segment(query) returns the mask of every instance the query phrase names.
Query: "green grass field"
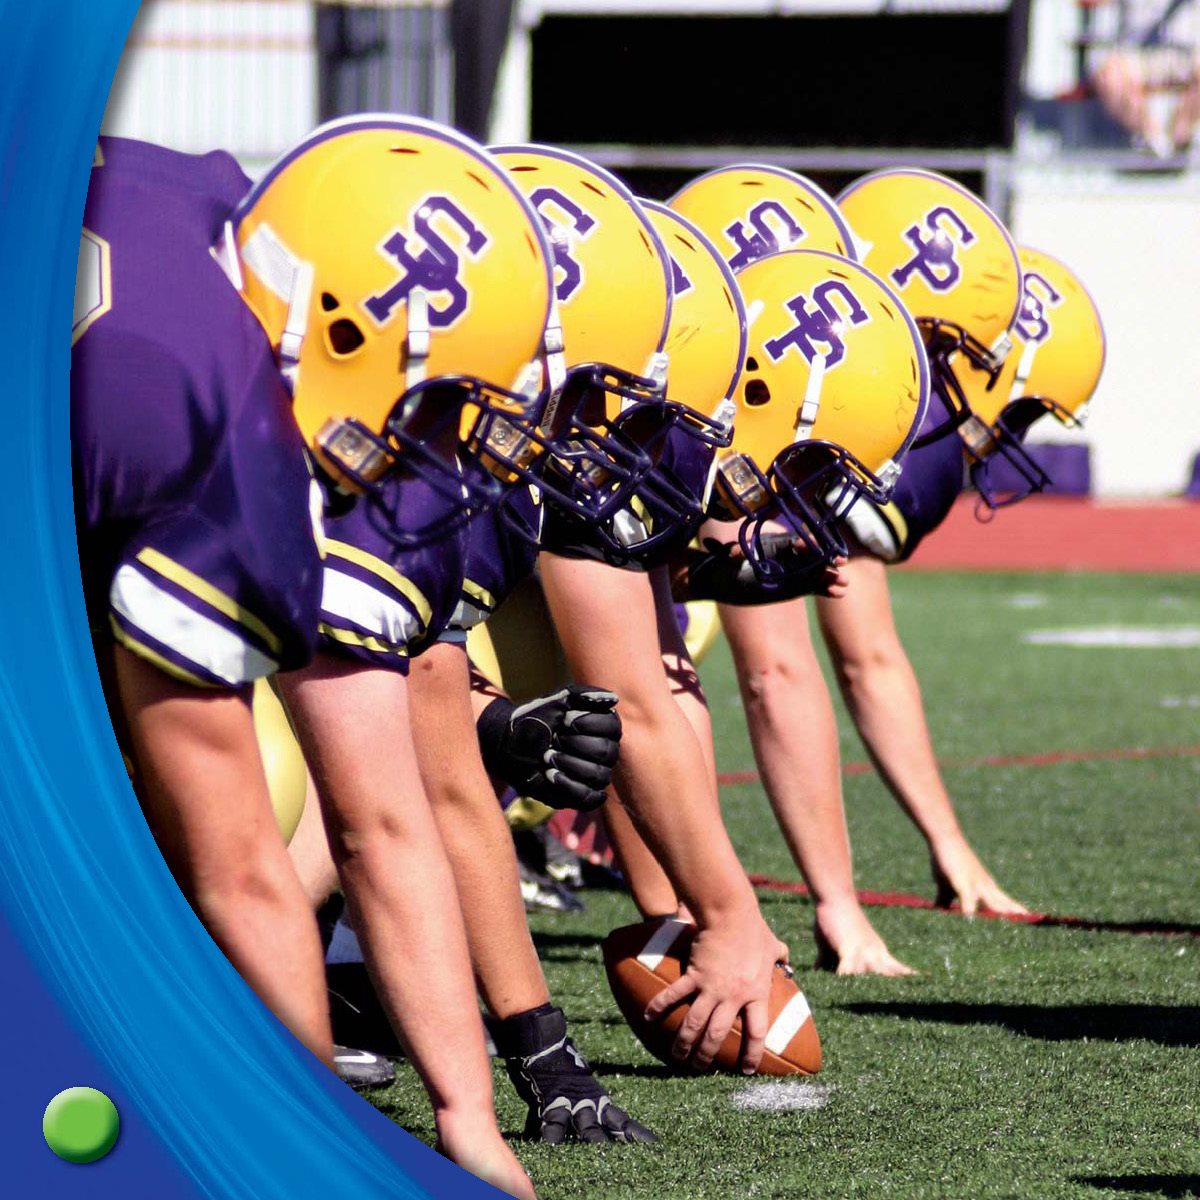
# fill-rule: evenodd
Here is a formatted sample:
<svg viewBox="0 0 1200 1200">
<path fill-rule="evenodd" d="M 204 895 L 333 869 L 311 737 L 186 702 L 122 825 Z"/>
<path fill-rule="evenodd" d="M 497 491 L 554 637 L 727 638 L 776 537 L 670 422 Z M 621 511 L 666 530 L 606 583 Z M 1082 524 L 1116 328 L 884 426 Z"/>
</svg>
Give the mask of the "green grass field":
<svg viewBox="0 0 1200 1200">
<path fill-rule="evenodd" d="M 803 1107 L 781 1112 L 741 1108 L 776 1084 L 723 1077 L 673 1078 L 639 1047 L 620 1019 L 604 979 L 598 942 L 609 928 L 637 919 L 627 896 L 589 891 L 585 915 L 537 915 L 532 921 L 553 996 L 569 1013 L 577 1042 L 622 1104 L 663 1135 L 659 1148 L 517 1145 L 544 1197 L 633 1198 L 1031 1197 L 1200 1196 L 1200 939 L 1024 926 L 927 911 L 875 907 L 870 916 L 895 953 L 921 971 L 912 979 L 845 979 L 802 969 L 797 977 L 812 1003 L 825 1048 L 825 1069 L 814 1080 L 786 1085 L 787 1099 Z M 1200 744 L 1200 650 L 1196 648 L 1088 648 L 1029 645 L 1025 633 L 1071 627 L 1200 628 L 1200 577 L 896 574 L 892 582 L 897 620 L 921 680 L 938 753 L 948 759 Z M 1200 922 L 1200 757 L 1179 757 L 946 770 L 967 833 L 1004 887 L 1034 909 L 1113 922 Z M 875 776 L 848 777 L 846 798 L 860 888 L 933 894 L 923 844 Z M 747 870 L 790 880 L 798 878 L 757 784 L 724 788 L 725 817 Z M 720 643 L 703 666 L 722 771 L 750 770 L 753 764 L 727 650 Z M 763 911 L 803 969 L 813 958 L 810 905 L 803 898 L 762 891 Z M 371 1095 L 376 1104 L 415 1134 L 431 1141 L 427 1105 L 411 1068 L 401 1065 L 395 1088 Z M 519 1131 L 524 1113 L 499 1069 L 496 1087 L 503 1129 Z M 854 762 L 864 756 L 845 719 L 842 753 Z"/>
</svg>

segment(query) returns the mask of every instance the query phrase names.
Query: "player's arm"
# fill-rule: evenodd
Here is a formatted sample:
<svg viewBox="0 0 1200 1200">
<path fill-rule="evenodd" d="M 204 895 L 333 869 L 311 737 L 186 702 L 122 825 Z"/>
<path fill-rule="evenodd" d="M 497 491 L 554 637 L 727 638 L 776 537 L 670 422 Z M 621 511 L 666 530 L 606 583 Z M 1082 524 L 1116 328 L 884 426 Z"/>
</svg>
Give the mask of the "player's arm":
<svg viewBox="0 0 1200 1200">
<path fill-rule="evenodd" d="M 705 1068 L 736 1018 L 742 1011 L 748 1036 L 742 1067 L 753 1072 L 762 1056 L 767 1023 L 767 1001 L 774 964 L 788 953 L 763 921 L 752 890 L 718 815 L 714 781 L 693 729 L 673 696 L 662 665 L 653 593 L 648 577 L 595 562 L 542 554 L 542 583 L 572 673 L 607 687 L 619 695 L 623 722 L 622 753 L 613 776 L 625 805 L 700 927 L 687 975 L 657 998 L 648 1013 L 656 1015 L 683 998 L 694 997 L 675 1046 L 677 1057 Z"/>
<path fill-rule="evenodd" d="M 326 828 L 350 914 L 382 1004 L 422 1078 L 433 1105 L 440 1147 L 457 1163 L 517 1195 L 532 1196 L 532 1188 L 500 1136 L 495 1122 L 492 1088 L 463 923 L 452 872 L 420 778 L 411 732 L 407 679 L 397 671 L 373 667 L 319 653 L 309 667 L 280 676 L 281 688 L 307 757 L 321 799 Z"/>
<path fill-rule="evenodd" d="M 538 958 L 528 932 L 511 835 L 479 753 L 470 753 L 474 724 L 467 657 L 464 646 L 441 641 L 413 662 L 410 678 L 413 726 L 419 766 L 452 868 L 462 906 L 471 960 L 485 1002 L 494 1019 L 493 1034 L 515 1087 L 530 1106 L 527 1133 L 555 1143 L 572 1136 L 586 1142 L 655 1141 L 655 1135 L 619 1109 L 573 1050 L 562 1011 L 552 1006 Z"/>
<path fill-rule="evenodd" d="M 838 734 L 831 699 L 809 636 L 805 602 L 797 600 L 759 608 L 720 606 L 721 621 L 731 649 L 754 754 L 763 785 L 790 850 L 813 894 L 820 965 L 835 966 L 840 974 L 908 974 L 910 969 L 893 957 L 866 917 L 856 896 L 842 796 Z"/>
<path fill-rule="evenodd" d="M 249 689 L 205 689 L 178 681 L 120 645 L 112 647 L 112 675 L 137 769 L 137 792 L 152 830 L 175 879 L 218 946 L 268 1006 L 316 1056 L 331 1066 L 332 1050 L 319 939 L 312 911 L 276 826 L 249 704 Z"/>
<path fill-rule="evenodd" d="M 1000 888 L 966 841 L 938 768 L 925 716 L 919 685 L 894 623 L 884 563 L 870 556 L 855 557 L 846 569 L 851 581 L 846 596 L 835 603 L 818 601 L 818 614 L 844 699 L 867 749 L 885 783 L 927 840 L 940 903 L 959 901 L 968 915 L 981 907 L 994 912 L 1019 913 L 1027 910 Z"/>
</svg>

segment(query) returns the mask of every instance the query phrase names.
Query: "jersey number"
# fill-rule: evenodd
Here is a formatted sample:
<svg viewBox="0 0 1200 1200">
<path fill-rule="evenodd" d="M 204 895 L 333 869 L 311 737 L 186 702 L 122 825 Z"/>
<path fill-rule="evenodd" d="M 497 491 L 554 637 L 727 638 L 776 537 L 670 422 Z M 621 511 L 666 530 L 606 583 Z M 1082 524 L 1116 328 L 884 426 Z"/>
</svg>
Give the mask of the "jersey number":
<svg viewBox="0 0 1200 1200">
<path fill-rule="evenodd" d="M 112 308 L 111 256 L 110 245 L 103 239 L 84 227 L 81 234 L 77 272 L 72 333 L 73 347 L 95 322 Z"/>
</svg>

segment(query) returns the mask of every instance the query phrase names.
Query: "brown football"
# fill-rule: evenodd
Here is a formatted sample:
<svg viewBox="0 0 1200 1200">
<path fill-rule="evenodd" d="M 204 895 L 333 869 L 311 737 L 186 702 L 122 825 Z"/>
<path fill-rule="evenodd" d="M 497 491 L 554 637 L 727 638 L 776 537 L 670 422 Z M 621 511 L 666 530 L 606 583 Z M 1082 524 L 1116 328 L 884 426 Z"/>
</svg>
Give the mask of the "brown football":
<svg viewBox="0 0 1200 1200">
<path fill-rule="evenodd" d="M 621 1011 L 636 1037 L 649 1052 L 668 1066 L 680 1066 L 669 1053 L 676 1034 L 690 1006 L 685 1002 L 675 1006 L 660 1021 L 648 1022 L 643 1015 L 646 1004 L 666 986 L 677 980 L 686 967 L 696 926 L 670 918 L 660 918 L 613 930 L 601 945 L 610 987 Z M 820 1040 L 806 999 L 787 970 L 777 967 L 768 1001 L 770 1025 L 759 1074 L 776 1076 L 816 1074 L 822 1063 Z M 716 1069 L 739 1073 L 738 1060 L 742 1046 L 741 1020 L 736 1021 L 714 1059 Z"/>
</svg>

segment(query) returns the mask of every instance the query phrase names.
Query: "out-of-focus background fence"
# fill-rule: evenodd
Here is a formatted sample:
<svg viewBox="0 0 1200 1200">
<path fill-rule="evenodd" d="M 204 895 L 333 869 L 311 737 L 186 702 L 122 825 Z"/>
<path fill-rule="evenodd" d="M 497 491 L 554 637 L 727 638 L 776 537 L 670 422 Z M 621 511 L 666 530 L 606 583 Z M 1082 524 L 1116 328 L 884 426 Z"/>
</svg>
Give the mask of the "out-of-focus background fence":
<svg viewBox="0 0 1200 1200">
<path fill-rule="evenodd" d="M 197 152 L 220 146 L 234 152 L 252 174 L 321 119 L 355 111 L 386 110 L 433 116 L 489 141 L 537 139 L 573 147 L 618 171 L 645 195 L 666 196 L 697 172 L 729 161 L 766 160 L 801 171 L 833 191 L 867 170 L 889 165 L 921 165 L 945 171 L 976 190 L 1008 221 L 1017 239 L 1060 256 L 1084 278 L 1102 310 L 1109 339 L 1109 362 L 1085 434 L 1038 429 L 1038 436 L 1080 445 L 1076 485 L 1102 497 L 1166 496 L 1186 491 L 1200 442 L 1200 158 L 1172 123 L 1199 92 L 1200 0 L 387 0 L 371 3 L 294 0 L 146 0 L 132 30 L 104 129 Z"/>
</svg>

